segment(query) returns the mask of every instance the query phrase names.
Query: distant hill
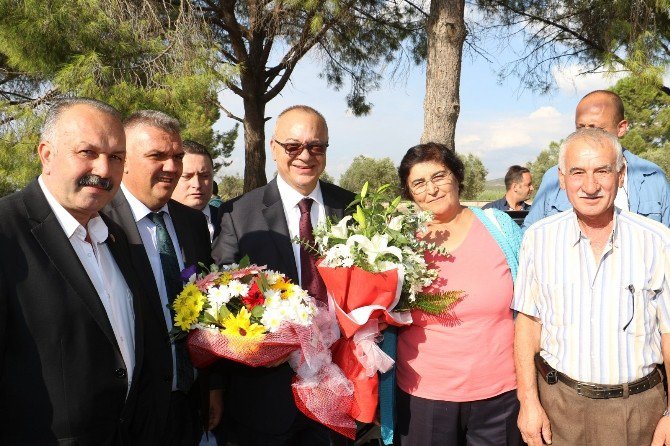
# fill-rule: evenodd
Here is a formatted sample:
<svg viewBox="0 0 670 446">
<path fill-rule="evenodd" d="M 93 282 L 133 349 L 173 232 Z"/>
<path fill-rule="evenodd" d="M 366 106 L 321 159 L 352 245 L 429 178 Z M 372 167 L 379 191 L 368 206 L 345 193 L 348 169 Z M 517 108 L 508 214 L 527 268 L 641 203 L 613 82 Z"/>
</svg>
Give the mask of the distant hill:
<svg viewBox="0 0 670 446">
<path fill-rule="evenodd" d="M 495 179 L 489 180 L 485 182 L 485 188 L 488 189 L 494 189 L 503 188 L 503 190 L 505 186 L 504 182 L 504 178 L 498 178 L 500 179 Z"/>
</svg>

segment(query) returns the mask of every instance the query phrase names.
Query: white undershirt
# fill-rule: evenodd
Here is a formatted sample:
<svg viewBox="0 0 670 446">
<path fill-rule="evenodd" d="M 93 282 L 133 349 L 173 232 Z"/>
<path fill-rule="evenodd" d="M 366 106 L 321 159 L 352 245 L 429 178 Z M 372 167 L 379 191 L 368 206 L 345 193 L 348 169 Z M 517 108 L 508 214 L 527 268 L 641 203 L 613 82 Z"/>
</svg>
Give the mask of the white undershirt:
<svg viewBox="0 0 670 446">
<path fill-rule="evenodd" d="M 89 219 L 86 229 L 64 208 L 48 190 L 40 175 L 38 182 L 49 204 L 83 266 L 95 289 L 102 303 L 113 331 L 126 367 L 128 386 L 130 390 L 135 363 L 135 318 L 133 304 L 133 296 L 118 266 L 107 245 L 107 241 L 109 233 L 106 225 L 100 216 Z M 86 241 L 87 230 L 91 243 Z"/>
<path fill-rule="evenodd" d="M 318 223 L 325 221 L 326 217 L 325 209 L 319 181 L 311 193 L 306 196 L 295 190 L 282 179 L 281 175 L 277 175 L 277 183 L 284 210 L 291 240 L 299 281 L 301 285 L 300 245 L 292 240 L 296 237 L 299 237 L 300 212 L 298 204 L 302 199 L 308 197 L 314 200 L 312 204 L 310 214 L 312 226 L 314 229 Z"/>
<path fill-rule="evenodd" d="M 168 306 L 169 303 L 159 254 L 157 246 L 156 225 L 147 217 L 152 211 L 128 191 L 123 182 L 120 189 L 124 194 L 129 204 L 152 269 L 161 302 L 161 306 L 168 330 L 172 330 L 173 322 Z M 179 245 L 176 233 L 166 204 L 158 212 L 164 211 L 164 219 L 166 227 L 172 241 L 177 257 L 180 270 L 184 269 L 183 255 Z M 176 364 L 175 347 L 172 343 L 173 380 L 172 383 L 172 390 L 177 390 L 176 383 Z"/>
</svg>

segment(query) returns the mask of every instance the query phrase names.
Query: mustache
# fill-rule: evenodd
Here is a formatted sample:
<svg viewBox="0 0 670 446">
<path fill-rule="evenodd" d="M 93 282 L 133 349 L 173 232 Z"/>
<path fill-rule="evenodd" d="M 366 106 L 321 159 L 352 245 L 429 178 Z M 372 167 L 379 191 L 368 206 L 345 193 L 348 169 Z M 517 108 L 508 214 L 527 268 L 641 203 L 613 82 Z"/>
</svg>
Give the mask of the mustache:
<svg viewBox="0 0 670 446">
<path fill-rule="evenodd" d="M 105 178 L 95 175 L 90 174 L 81 177 L 77 182 L 77 185 L 80 187 L 89 186 L 101 188 L 109 192 L 113 187 L 112 179 Z"/>
<path fill-rule="evenodd" d="M 578 198 L 602 198 L 602 194 L 600 193 L 590 194 L 580 193 L 579 195 L 578 193 Z"/>
</svg>

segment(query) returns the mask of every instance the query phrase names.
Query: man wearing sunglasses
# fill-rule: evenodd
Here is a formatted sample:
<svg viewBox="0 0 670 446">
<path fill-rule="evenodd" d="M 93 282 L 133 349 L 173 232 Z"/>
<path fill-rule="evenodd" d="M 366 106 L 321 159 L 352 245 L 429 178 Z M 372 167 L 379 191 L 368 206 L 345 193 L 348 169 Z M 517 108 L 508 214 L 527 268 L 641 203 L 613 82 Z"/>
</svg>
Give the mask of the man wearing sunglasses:
<svg viewBox="0 0 670 446">
<path fill-rule="evenodd" d="M 328 127 L 322 115 L 311 107 L 300 105 L 288 108 L 279 115 L 269 144 L 277 169 L 277 177 L 266 185 L 222 205 L 221 232 L 214 242 L 212 255 L 217 264 L 237 262 L 246 255 L 255 263 L 285 274 L 319 300 L 326 304 L 325 286 L 315 267 L 315 259 L 300 245 L 292 241 L 296 237 L 303 239 L 311 237 L 311 229 L 326 218 L 341 219 L 346 207 L 354 198 L 353 193 L 318 179 L 325 169 L 328 146 Z M 254 368 L 228 363 L 229 382 L 224 395 L 224 421 L 227 433 L 235 443 L 241 446 L 308 445 L 312 446 L 340 444 L 344 441 L 324 427 L 309 419 L 296 409 L 291 390 L 292 368 L 286 363 L 273 367 Z"/>
</svg>

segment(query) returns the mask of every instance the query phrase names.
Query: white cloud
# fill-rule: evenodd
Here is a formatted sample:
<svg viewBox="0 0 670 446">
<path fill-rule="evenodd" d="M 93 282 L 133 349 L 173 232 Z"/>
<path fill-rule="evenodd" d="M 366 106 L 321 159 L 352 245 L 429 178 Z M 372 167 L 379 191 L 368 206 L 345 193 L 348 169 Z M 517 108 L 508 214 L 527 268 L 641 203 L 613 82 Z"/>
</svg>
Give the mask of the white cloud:
<svg viewBox="0 0 670 446">
<path fill-rule="evenodd" d="M 539 120 L 555 118 L 560 117 L 561 113 L 555 108 L 551 106 L 543 106 L 531 113 L 528 117 L 532 120 Z"/>
<path fill-rule="evenodd" d="M 567 94 L 579 95 L 583 95 L 593 90 L 606 89 L 613 85 L 620 79 L 628 74 L 624 72 L 610 73 L 599 72 L 595 73 L 585 73 L 588 69 L 584 66 L 579 64 L 574 64 L 563 67 L 552 67 L 552 74 L 559 90 Z"/>
</svg>

